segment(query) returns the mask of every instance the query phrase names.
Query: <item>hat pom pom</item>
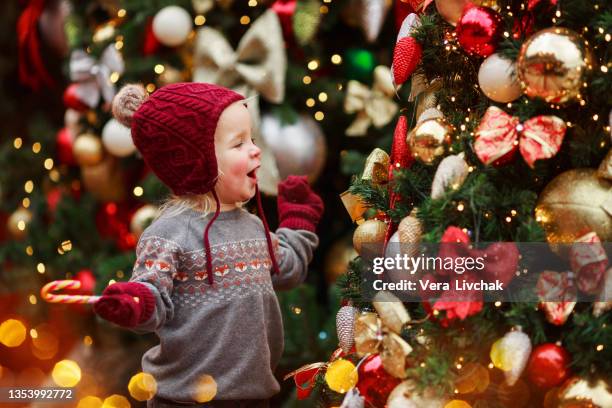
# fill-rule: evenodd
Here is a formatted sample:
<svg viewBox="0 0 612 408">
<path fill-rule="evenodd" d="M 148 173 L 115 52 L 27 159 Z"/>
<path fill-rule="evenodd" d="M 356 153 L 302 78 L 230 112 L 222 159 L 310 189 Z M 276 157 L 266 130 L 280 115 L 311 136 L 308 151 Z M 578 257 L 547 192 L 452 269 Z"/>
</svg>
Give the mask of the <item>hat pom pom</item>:
<svg viewBox="0 0 612 408">
<path fill-rule="evenodd" d="M 119 122 L 128 127 L 131 127 L 132 118 L 134 114 L 145 100 L 147 99 L 148 94 L 144 87 L 140 84 L 128 84 L 121 89 L 114 98 L 112 104 L 112 112 L 114 116 Z"/>
</svg>

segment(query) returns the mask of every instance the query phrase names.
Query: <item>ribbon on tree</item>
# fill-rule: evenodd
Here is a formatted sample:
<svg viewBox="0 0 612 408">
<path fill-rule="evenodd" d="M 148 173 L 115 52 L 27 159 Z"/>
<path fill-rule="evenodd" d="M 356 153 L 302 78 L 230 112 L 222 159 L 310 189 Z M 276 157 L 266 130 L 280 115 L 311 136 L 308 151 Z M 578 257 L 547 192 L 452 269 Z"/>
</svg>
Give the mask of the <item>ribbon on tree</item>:
<svg viewBox="0 0 612 408">
<path fill-rule="evenodd" d="M 543 271 L 540 275 L 536 287 L 536 293 L 540 301 L 539 306 L 544 311 L 547 321 L 552 324 L 557 325 L 563 325 L 567 320 L 576 305 L 577 297 L 577 293 L 571 272 L 565 272 L 561 273 L 553 271 Z"/>
<path fill-rule="evenodd" d="M 71 80 L 77 83 L 75 91 L 78 98 L 84 103 L 91 108 L 95 108 L 102 97 L 106 103 L 110 104 L 116 93 L 116 89 L 114 83 L 109 79 L 114 72 L 120 75 L 125 71 L 125 65 L 122 56 L 113 44 L 109 44 L 104 50 L 99 60 L 97 61 L 83 50 L 75 50 L 71 55 L 69 66 Z"/>
<path fill-rule="evenodd" d="M 346 135 L 351 136 L 365 136 L 369 127 L 373 124 L 376 129 L 386 125 L 391 121 L 398 111 L 398 105 L 392 100 L 395 94 L 395 90 L 391 80 L 391 73 L 389 68 L 381 65 L 375 68 L 374 73 L 374 82 L 371 89 L 359 82 L 354 80 L 350 80 L 347 85 L 347 90 L 344 105 L 344 111 L 349 114 L 358 113 L 352 124 L 346 130 Z"/>
<path fill-rule="evenodd" d="M 300 367 L 300 368 L 289 373 L 282 379 L 286 381 L 286 380 L 293 377 L 297 390 L 297 399 L 302 400 L 307 399 L 314 387 L 316 377 L 322 369 L 326 369 L 329 363 L 317 362 Z M 333 361 L 343 354 L 342 348 L 337 348 L 332 354 L 329 361 Z"/>
<path fill-rule="evenodd" d="M 441 239 L 438 255 L 446 263 L 448 259 L 464 258 L 468 257 L 476 259 L 481 256 L 484 260 L 484 268 L 478 271 L 476 267 L 470 269 L 466 267 L 463 274 L 457 274 L 453 270 L 443 267 L 436 271 L 437 276 L 431 276 L 430 279 L 435 282 L 451 281 L 451 288 L 456 288 L 455 281 L 460 279 L 469 282 L 476 282 L 482 280 L 489 282 L 499 281 L 504 288 L 511 282 L 515 275 L 520 255 L 516 244 L 512 242 L 496 242 L 483 249 L 471 248 L 469 235 L 458 227 L 450 226 L 445 231 Z M 463 319 L 478 312 L 482 309 L 482 291 L 457 291 L 452 289 L 442 293 L 434 304 L 433 309 L 446 311 L 446 322 L 455 318 Z M 433 292 L 426 292 L 423 297 L 428 298 L 437 294 Z"/>
<path fill-rule="evenodd" d="M 38 90 L 44 85 L 51 87 L 55 85 L 55 82 L 45 67 L 45 64 L 40 53 L 40 40 L 38 28 L 38 23 L 48 0 L 30 0 L 18 19 L 17 26 L 18 48 L 18 70 L 20 82 L 25 85 L 34 90 Z"/>
<path fill-rule="evenodd" d="M 563 141 L 566 129 L 565 121 L 555 116 L 539 116 L 532 118 L 521 124 L 518 118 L 511 116 L 495 106 L 491 106 L 486 111 L 475 133 L 474 151 L 481 161 L 486 164 L 497 163 L 503 163 L 512 159 L 518 148 L 527 164 L 533 169 L 536 160 L 552 158 L 558 152 Z"/>
<path fill-rule="evenodd" d="M 590 232 L 578 238 L 576 242 L 571 246 L 569 253 L 570 266 L 576 275 L 576 285 L 580 291 L 589 294 L 598 294 L 603 281 L 608 263 L 608 259 L 606 253 L 598 236 L 595 232 Z"/>
<path fill-rule="evenodd" d="M 235 52 L 221 32 L 210 27 L 203 27 L 198 30 L 195 42 L 193 77 L 193 82 L 207 82 L 231 88 L 248 98 L 259 93 L 267 100 L 273 103 L 279 103 L 283 101 L 285 92 L 285 77 L 287 66 L 287 61 L 280 22 L 278 16 L 273 10 L 269 9 L 255 21 L 241 39 Z M 255 118 L 259 118 L 258 106 L 253 104 Z"/>
</svg>

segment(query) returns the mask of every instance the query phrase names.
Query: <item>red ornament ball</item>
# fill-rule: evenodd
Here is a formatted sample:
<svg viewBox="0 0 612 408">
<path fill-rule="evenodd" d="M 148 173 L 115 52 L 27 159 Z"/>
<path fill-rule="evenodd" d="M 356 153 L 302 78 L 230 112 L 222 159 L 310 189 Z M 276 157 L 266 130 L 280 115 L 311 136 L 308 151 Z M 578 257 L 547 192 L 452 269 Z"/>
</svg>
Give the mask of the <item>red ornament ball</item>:
<svg viewBox="0 0 612 408">
<path fill-rule="evenodd" d="M 148 56 L 156 54 L 162 46 L 162 45 L 159 41 L 155 36 L 153 32 L 152 23 L 153 18 L 149 18 L 145 25 L 144 35 L 142 47 L 142 51 L 143 55 Z"/>
<path fill-rule="evenodd" d="M 57 132 L 56 139 L 56 147 L 57 157 L 60 163 L 68 165 L 76 165 L 76 161 L 73 152 L 73 146 L 75 138 L 74 134 L 68 127 L 64 127 Z"/>
<path fill-rule="evenodd" d="M 359 394 L 365 399 L 366 406 L 376 408 L 384 408 L 390 393 L 401 381 L 387 373 L 383 367 L 381 358 L 379 354 L 369 356 L 359 365 L 358 372 L 358 382 L 356 386 L 359 390 Z"/>
<path fill-rule="evenodd" d="M 64 103 L 67 108 L 71 108 L 77 111 L 82 112 L 89 110 L 89 106 L 83 102 L 81 98 L 79 97 L 78 92 L 79 84 L 73 83 L 66 88 L 63 95 L 63 99 Z"/>
<path fill-rule="evenodd" d="M 532 383 L 542 388 L 550 388 L 561 384 L 570 375 L 569 364 L 571 360 L 569 353 L 562 347 L 552 343 L 544 343 L 535 348 L 532 353 L 527 368 L 528 376 Z"/>
<path fill-rule="evenodd" d="M 485 7 L 471 7 L 464 12 L 457 25 L 456 32 L 459 43 L 466 52 L 471 55 L 477 55 L 482 57 L 486 57 L 494 53 L 495 51 L 503 30 L 501 17 L 492 9 Z"/>
</svg>

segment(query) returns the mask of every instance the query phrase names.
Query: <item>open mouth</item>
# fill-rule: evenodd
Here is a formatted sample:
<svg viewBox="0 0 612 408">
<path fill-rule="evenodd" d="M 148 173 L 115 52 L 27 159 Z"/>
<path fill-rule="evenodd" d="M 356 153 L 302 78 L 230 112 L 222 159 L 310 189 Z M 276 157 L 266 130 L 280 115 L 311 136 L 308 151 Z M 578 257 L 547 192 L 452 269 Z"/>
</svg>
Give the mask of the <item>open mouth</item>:
<svg viewBox="0 0 612 408">
<path fill-rule="evenodd" d="M 253 169 L 249 172 L 247 174 L 248 177 L 254 181 L 258 180 L 257 179 L 257 177 L 256 173 L 259 167 L 258 165 L 257 167 Z"/>
</svg>

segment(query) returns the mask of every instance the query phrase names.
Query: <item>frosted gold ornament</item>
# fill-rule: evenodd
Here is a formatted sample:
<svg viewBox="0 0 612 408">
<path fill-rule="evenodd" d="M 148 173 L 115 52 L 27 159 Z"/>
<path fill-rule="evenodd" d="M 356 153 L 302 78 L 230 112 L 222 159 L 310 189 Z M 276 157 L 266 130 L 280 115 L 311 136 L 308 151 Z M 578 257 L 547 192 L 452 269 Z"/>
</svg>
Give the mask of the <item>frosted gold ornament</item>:
<svg viewBox="0 0 612 408">
<path fill-rule="evenodd" d="M 450 144 L 453 131 L 453 127 L 443 119 L 436 118 L 423 121 L 416 125 L 414 129 L 410 131 L 407 137 L 407 142 L 414 157 L 418 160 L 425 164 L 431 164 L 437 159 L 445 154 L 448 146 Z"/>
<path fill-rule="evenodd" d="M 558 393 L 558 397 L 560 402 L 559 407 L 576 408 L 574 407 L 587 408 L 601 408 L 612 407 L 612 393 L 604 380 L 600 379 L 590 383 L 585 379 L 578 377 L 574 377 L 567 381 L 561 388 Z"/>
<path fill-rule="evenodd" d="M 360 256 L 365 256 L 364 249 L 364 244 L 371 248 L 369 250 L 381 248 L 383 243 L 386 230 L 386 223 L 376 219 L 371 219 L 366 221 L 357 227 L 353 235 L 353 246 Z"/>
<path fill-rule="evenodd" d="M 32 219 L 32 214 L 29 209 L 23 208 L 19 208 L 10 215 L 7 221 L 7 228 L 10 234 L 14 239 L 19 240 L 25 238 L 27 234 L 27 228 Z"/>
<path fill-rule="evenodd" d="M 324 271 L 325 279 L 328 284 L 332 284 L 336 281 L 338 277 L 346 273 L 349 262 L 357 256 L 357 253 L 352 245 L 350 236 L 347 236 L 334 243 L 325 257 L 324 264 Z"/>
<path fill-rule="evenodd" d="M 518 73 L 524 93 L 529 97 L 538 97 L 550 103 L 561 104 L 579 99 L 581 89 L 588 74 L 592 69 L 592 56 L 585 41 L 579 34 L 562 27 L 553 27 L 536 32 L 522 45 L 517 61 Z"/>
<path fill-rule="evenodd" d="M 431 193 L 431 198 L 436 199 L 440 199 L 448 190 L 456 190 L 460 188 L 469 174 L 469 167 L 464 158 L 464 154 L 463 152 L 457 155 L 453 155 L 446 157 L 440 162 L 433 179 Z"/>
<path fill-rule="evenodd" d="M 492 361 L 495 366 L 503 371 L 506 379 L 506 383 L 511 387 L 515 384 L 527 365 L 532 348 L 531 341 L 528 335 L 519 330 L 515 330 L 507 333 L 499 340 L 494 343 L 491 349 L 490 356 Z"/>
<path fill-rule="evenodd" d="M 597 171 L 593 169 L 572 169 L 559 175 L 551 181 L 541 193 L 535 209 L 536 219 L 544 229 L 549 243 L 572 243 L 589 231 L 595 232 L 603 242 L 612 241 L 612 182 L 597 177 Z"/>
<path fill-rule="evenodd" d="M 73 153 L 75 158 L 79 165 L 84 166 L 90 166 L 95 165 L 101 162 L 104 156 L 103 146 L 100 138 L 92 134 L 82 134 L 75 139 L 73 146 Z"/>
</svg>

